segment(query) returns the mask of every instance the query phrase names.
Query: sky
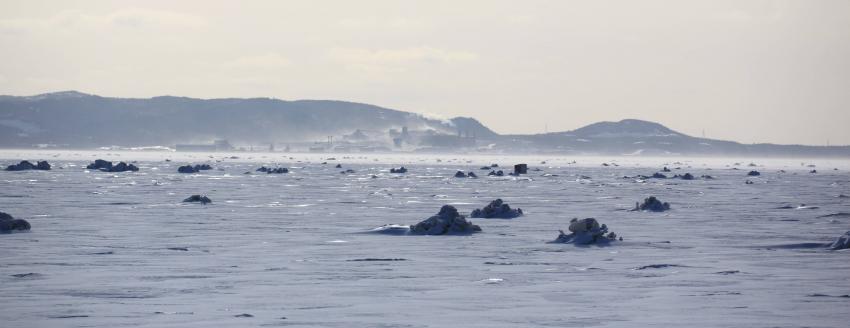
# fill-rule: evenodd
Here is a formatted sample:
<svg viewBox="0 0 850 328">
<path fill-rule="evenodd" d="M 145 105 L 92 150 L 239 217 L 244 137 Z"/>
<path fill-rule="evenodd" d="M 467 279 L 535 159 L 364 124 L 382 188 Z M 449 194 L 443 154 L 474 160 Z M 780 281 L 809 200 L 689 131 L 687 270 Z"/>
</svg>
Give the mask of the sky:
<svg viewBox="0 0 850 328">
<path fill-rule="evenodd" d="M 268 97 L 283 99 L 330 99 L 360 102 L 438 117 L 472 116 L 500 134 L 569 131 L 594 122 L 632 118 L 656 121 L 685 134 L 750 143 L 850 145 L 850 1 L 753 1 L 749 0 L 669 1 L 268 1 L 7 1 L 0 1 L 0 94 L 25 96 L 70 89 L 103 96 L 143 98 L 164 95 L 205 98 Z"/>
</svg>

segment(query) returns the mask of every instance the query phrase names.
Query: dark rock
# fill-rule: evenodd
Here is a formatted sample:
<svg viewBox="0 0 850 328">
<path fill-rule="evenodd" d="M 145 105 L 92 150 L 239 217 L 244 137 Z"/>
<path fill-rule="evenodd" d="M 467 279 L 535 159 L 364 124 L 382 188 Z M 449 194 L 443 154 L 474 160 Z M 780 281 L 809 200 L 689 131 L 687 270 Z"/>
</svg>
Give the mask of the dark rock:
<svg viewBox="0 0 850 328">
<path fill-rule="evenodd" d="M 437 215 L 432 216 L 425 220 L 415 225 L 410 226 L 410 234 L 434 235 L 457 234 L 469 234 L 482 231 L 480 227 L 469 222 L 464 216 L 459 214 L 456 208 L 450 205 L 444 205 Z"/>
<path fill-rule="evenodd" d="M 289 172 L 288 168 L 268 168 L 264 166 L 262 166 L 255 171 L 260 172 L 264 172 L 268 174 L 280 174 L 289 173 Z"/>
<path fill-rule="evenodd" d="M 408 170 L 404 167 L 403 166 L 397 169 L 395 168 L 391 168 L 390 173 L 406 173 Z"/>
<path fill-rule="evenodd" d="M 195 170 L 199 171 L 204 170 L 210 170 L 213 168 L 208 164 L 199 164 L 201 165 L 196 165 L 194 166 Z"/>
<path fill-rule="evenodd" d="M 501 218 L 506 219 L 515 218 L 523 215 L 521 208 L 513 209 L 507 204 L 500 199 L 496 199 L 483 208 L 473 210 L 470 215 L 471 218 Z"/>
<path fill-rule="evenodd" d="M 236 315 L 233 317 L 242 318 L 250 318 L 255 317 L 252 315 L 247 313 L 244 313 Z"/>
<path fill-rule="evenodd" d="M 815 174 L 818 172 L 816 170 L 812 170 L 808 173 Z"/>
<path fill-rule="evenodd" d="M 468 176 L 462 171 L 457 171 L 454 176 L 456 178 L 467 178 Z"/>
<path fill-rule="evenodd" d="M 338 164 L 334 167 L 337 168 L 342 168 L 341 164 Z"/>
<path fill-rule="evenodd" d="M 568 230 L 572 233 L 568 234 L 559 229 L 559 235 L 554 242 L 557 243 L 570 243 L 578 245 L 605 244 L 617 240 L 617 235 L 613 232 L 609 232 L 607 226 L 604 224 L 600 225 L 594 218 L 588 218 L 580 220 L 576 218 L 571 220 Z"/>
<path fill-rule="evenodd" d="M 837 238 L 829 247 L 833 250 L 847 249 L 850 248 L 850 230 L 843 235 Z"/>
<path fill-rule="evenodd" d="M 484 166 L 479 169 L 481 170 L 490 170 L 490 167 L 488 166 Z"/>
<path fill-rule="evenodd" d="M 702 178 L 706 180 L 710 180 L 714 179 L 714 177 L 710 175 L 701 175 L 701 179 Z"/>
<path fill-rule="evenodd" d="M 642 204 L 636 203 L 635 211 L 645 211 L 662 212 L 670 209 L 669 203 L 663 202 L 663 203 L 654 196 L 650 196 L 649 198 L 646 198 Z"/>
<path fill-rule="evenodd" d="M 50 164 L 46 161 L 38 161 L 36 166 L 30 162 L 25 160 L 18 163 L 20 164 L 15 164 L 7 166 L 6 171 L 13 171 L 36 170 L 50 170 L 51 168 Z"/>
<path fill-rule="evenodd" d="M 0 211 L 0 233 L 9 233 L 15 231 L 21 231 L 30 230 L 31 226 L 28 221 L 21 219 L 15 219 L 9 214 Z"/>
<path fill-rule="evenodd" d="M 497 170 L 499 171 L 492 171 L 488 173 L 488 176 L 504 176 L 504 174 L 502 170 Z"/>
<path fill-rule="evenodd" d="M 471 172 L 468 172 L 467 176 L 470 178 L 478 178 L 478 177 L 474 172 L 470 171 Z"/>
<path fill-rule="evenodd" d="M 668 167 L 664 166 L 666 167 L 663 167 L 662 172 L 671 172 L 671 171 Z"/>
<path fill-rule="evenodd" d="M 93 170 L 97 170 L 105 172 L 119 172 L 132 171 L 134 172 L 140 170 L 136 166 L 132 164 L 128 164 L 124 162 L 120 162 L 114 166 L 112 162 L 99 159 L 94 162 L 88 165 L 85 169 Z"/>
<path fill-rule="evenodd" d="M 515 165 L 514 166 L 514 174 L 516 175 L 523 174 L 527 174 L 528 170 L 528 168 L 527 164 L 517 164 Z"/>
<path fill-rule="evenodd" d="M 186 165 L 184 166 L 180 166 L 178 169 L 178 173 L 198 173 L 199 171 L 194 167 L 190 165 Z"/>
<path fill-rule="evenodd" d="M 211 199 L 206 196 L 198 195 L 193 195 L 183 200 L 183 202 L 198 202 L 205 205 L 212 202 Z"/>
<path fill-rule="evenodd" d="M 656 172 L 650 178 L 662 179 L 666 179 L 667 177 L 666 175 Z"/>
<path fill-rule="evenodd" d="M 686 173 L 683 175 L 677 175 L 679 174 L 674 175 L 674 178 L 678 178 L 684 180 L 694 180 L 695 177 L 691 174 L 690 173 Z"/>
<path fill-rule="evenodd" d="M 344 171 L 339 172 L 342 174 L 351 174 L 355 173 L 355 170 L 351 169 L 348 169 Z"/>
<path fill-rule="evenodd" d="M 753 170 L 751 171 L 749 171 L 747 175 L 750 176 L 760 176 L 760 172 Z"/>
</svg>

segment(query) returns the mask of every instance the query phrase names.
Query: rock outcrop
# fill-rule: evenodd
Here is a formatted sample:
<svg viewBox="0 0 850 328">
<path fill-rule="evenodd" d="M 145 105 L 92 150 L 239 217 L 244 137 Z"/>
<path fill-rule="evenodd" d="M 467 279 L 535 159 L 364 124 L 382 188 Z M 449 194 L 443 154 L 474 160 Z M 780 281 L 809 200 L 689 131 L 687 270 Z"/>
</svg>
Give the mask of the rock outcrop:
<svg viewBox="0 0 850 328">
<path fill-rule="evenodd" d="M 437 214 L 410 227 L 410 234 L 429 235 L 464 234 L 469 234 L 482 231 L 480 227 L 469 222 L 464 216 L 459 214 L 456 208 L 450 205 L 444 205 Z"/>
<path fill-rule="evenodd" d="M 35 165 L 28 161 L 24 160 L 17 164 L 10 165 L 6 167 L 5 171 L 14 171 L 35 170 L 51 170 L 51 165 L 46 161 L 38 161 Z"/>
<path fill-rule="evenodd" d="M 688 173 L 686 173 L 682 175 L 675 174 L 673 178 L 676 178 L 684 180 L 694 180 L 695 178 L 692 174 Z"/>
<path fill-rule="evenodd" d="M 15 219 L 10 215 L 4 212 L 0 212 L 0 233 L 9 233 L 15 231 L 21 231 L 30 230 L 31 226 L 28 221 L 21 219 Z"/>
<path fill-rule="evenodd" d="M 262 166 L 255 171 L 260 172 L 264 172 L 268 174 L 280 174 L 289 173 L 289 172 L 288 168 L 268 168 L 264 166 Z"/>
<path fill-rule="evenodd" d="M 197 173 L 203 170 L 210 170 L 213 168 L 208 164 L 201 164 L 199 165 L 187 165 L 178 167 L 178 173 Z"/>
<path fill-rule="evenodd" d="M 607 244 L 618 239 L 617 235 L 613 232 L 609 232 L 605 224 L 600 225 L 594 218 L 588 218 L 580 220 L 575 218 L 571 220 L 568 230 L 572 233 L 566 234 L 561 229 L 559 235 L 554 242 L 557 243 L 569 243 L 579 245 L 602 244 Z M 620 236 L 619 240 L 623 240 Z"/>
<path fill-rule="evenodd" d="M 748 172 L 747 176 L 759 176 L 761 175 L 760 172 L 753 170 Z"/>
<path fill-rule="evenodd" d="M 406 173 L 408 170 L 404 167 L 403 166 L 397 169 L 395 168 L 392 168 L 390 169 L 390 173 Z"/>
<path fill-rule="evenodd" d="M 520 208 L 513 209 L 506 203 L 505 203 L 500 199 L 496 199 L 483 208 L 473 210 L 470 215 L 471 218 L 496 218 L 509 219 L 518 217 L 524 215 Z"/>
<path fill-rule="evenodd" d="M 206 196 L 198 195 L 193 195 L 183 200 L 183 202 L 197 202 L 205 205 L 211 203 L 211 199 Z"/>
<path fill-rule="evenodd" d="M 651 196 L 646 198 L 643 203 L 637 203 L 633 211 L 644 211 L 661 212 L 666 211 L 670 209 L 670 204 L 666 202 L 662 202 L 655 197 Z"/>
<path fill-rule="evenodd" d="M 124 162 L 120 162 L 114 165 L 111 161 L 106 161 L 101 159 L 97 159 L 92 164 L 87 165 L 86 169 L 92 170 L 96 170 L 106 172 L 123 172 L 130 171 L 134 172 L 139 170 L 139 168 L 132 164 L 128 164 Z"/>
</svg>

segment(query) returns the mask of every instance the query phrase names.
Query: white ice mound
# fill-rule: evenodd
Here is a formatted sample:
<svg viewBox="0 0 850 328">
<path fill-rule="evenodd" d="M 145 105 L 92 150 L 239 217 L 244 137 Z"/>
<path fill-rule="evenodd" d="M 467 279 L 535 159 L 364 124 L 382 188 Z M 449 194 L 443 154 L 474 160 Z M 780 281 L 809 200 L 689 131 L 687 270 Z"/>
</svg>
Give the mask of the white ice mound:
<svg viewBox="0 0 850 328">
<path fill-rule="evenodd" d="M 839 237 L 830 245 L 830 249 L 835 250 L 846 249 L 850 248 L 850 230 L 843 235 Z"/>
<path fill-rule="evenodd" d="M 600 225 L 594 218 L 588 218 L 580 220 L 573 218 L 568 229 L 571 233 L 567 234 L 561 230 L 559 235 L 554 242 L 557 243 L 569 243 L 579 245 L 602 244 L 607 244 L 613 241 L 617 240 L 617 235 L 613 232 L 608 232 L 608 227 L 604 224 Z"/>
<path fill-rule="evenodd" d="M 450 205 L 444 205 L 441 209 L 439 213 L 414 225 L 409 226 L 395 225 L 385 225 L 371 230 L 370 232 L 393 235 L 459 235 L 476 233 L 481 231 L 480 227 L 469 222 L 464 216 L 459 214 L 456 208 Z"/>
</svg>

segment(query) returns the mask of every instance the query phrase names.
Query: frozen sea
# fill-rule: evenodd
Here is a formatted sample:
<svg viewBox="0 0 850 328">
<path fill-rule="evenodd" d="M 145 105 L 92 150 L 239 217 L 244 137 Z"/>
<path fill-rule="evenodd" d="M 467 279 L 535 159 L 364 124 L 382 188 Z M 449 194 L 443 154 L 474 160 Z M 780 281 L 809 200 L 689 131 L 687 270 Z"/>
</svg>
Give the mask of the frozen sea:
<svg viewBox="0 0 850 328">
<path fill-rule="evenodd" d="M 850 317 L 850 251 L 829 251 L 819 246 L 850 230 L 850 197 L 850 167 L 850 162 L 841 160 L 656 158 L 612 157 L 429 155 L 346 155 L 308 154 L 35 151 L 0 150 L 0 163 L 7 165 L 23 160 L 48 160 L 55 168 L 50 171 L 0 172 L 0 211 L 31 221 L 32 231 L 0 235 L 0 327 L 683 327 L 847 327 Z M 484 231 L 470 236 L 393 236 L 365 233 L 383 224 L 415 224 L 450 203 L 466 214 L 498 197 L 526 213 L 517 219 L 470 219 Z M 625 239 L 605 248 L 550 243 L 571 218 L 595 217 Z M 86 171 L 85 165 L 97 158 L 113 161 L 134 161 L 140 172 L 112 173 Z M 676 174 L 711 175 L 715 180 L 634 180 L 622 176 L 650 175 L 666 165 Z M 520 177 L 488 177 L 480 167 L 498 162 L 504 170 L 523 161 L 533 170 Z M 673 210 L 663 213 L 629 212 L 636 202 L 652 195 L 672 204 Z M 178 165 L 210 163 L 215 169 L 198 174 L 177 174 Z M 288 167 L 290 174 L 247 174 L 262 165 Z M 192 194 L 207 194 L 214 202 L 208 206 L 180 202 Z M 479 179 L 452 178 L 457 170 L 477 172 Z M 390 167 L 409 167 L 408 174 L 389 174 Z M 762 172 L 761 177 L 746 177 L 751 168 Z"/>
</svg>

